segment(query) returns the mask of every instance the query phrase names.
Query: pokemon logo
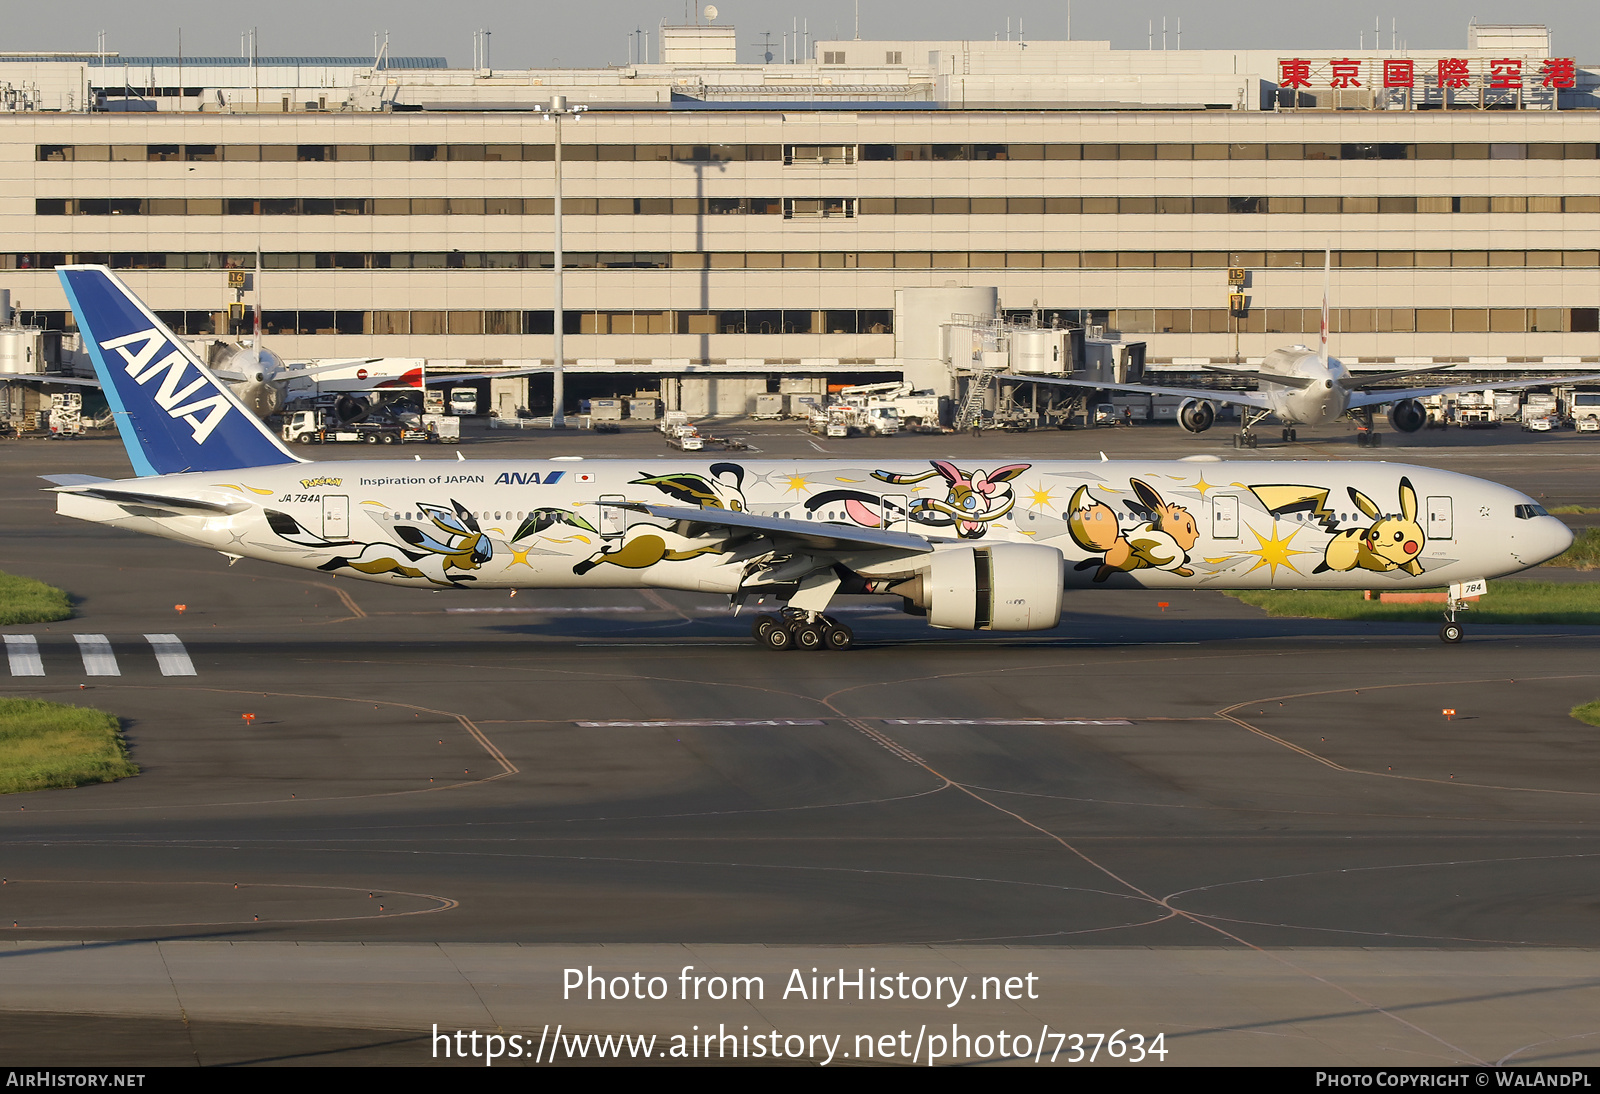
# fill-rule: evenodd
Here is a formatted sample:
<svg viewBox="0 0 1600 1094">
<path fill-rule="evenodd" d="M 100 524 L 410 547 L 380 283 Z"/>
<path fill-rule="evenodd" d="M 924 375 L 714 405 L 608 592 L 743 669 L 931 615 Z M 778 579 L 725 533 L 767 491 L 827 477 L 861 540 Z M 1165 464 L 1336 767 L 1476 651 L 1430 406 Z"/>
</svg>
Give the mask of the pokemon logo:
<svg viewBox="0 0 1600 1094">
<path fill-rule="evenodd" d="M 342 478 L 336 477 L 320 477 L 300 480 L 302 487 L 308 489 L 320 486 L 327 486 L 338 487 L 342 486 Z"/>
</svg>

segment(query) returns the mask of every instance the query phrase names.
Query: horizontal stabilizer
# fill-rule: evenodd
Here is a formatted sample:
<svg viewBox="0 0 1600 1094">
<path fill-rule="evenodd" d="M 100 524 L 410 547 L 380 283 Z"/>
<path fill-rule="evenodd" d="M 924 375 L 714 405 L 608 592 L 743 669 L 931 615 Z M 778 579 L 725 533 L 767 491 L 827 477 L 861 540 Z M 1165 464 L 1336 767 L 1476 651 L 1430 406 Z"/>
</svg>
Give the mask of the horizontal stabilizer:
<svg viewBox="0 0 1600 1094">
<path fill-rule="evenodd" d="M 1210 365 L 1203 367 L 1208 371 L 1218 374 L 1231 376 L 1239 379 L 1255 381 L 1259 383 L 1269 383 L 1297 389 L 1303 389 L 1322 382 L 1323 377 L 1307 377 L 1249 370 L 1242 370 Z"/>
<path fill-rule="evenodd" d="M 82 486 L 115 481 L 108 478 L 84 474 L 72 474 L 61 474 L 43 475 L 38 477 L 61 487 L 69 487 Z"/>
<path fill-rule="evenodd" d="M 1353 374 L 1343 377 L 1337 382 L 1347 390 L 1358 390 L 1370 388 L 1374 385 L 1410 376 L 1437 372 L 1453 368 L 1456 366 L 1452 363 L 1384 373 L 1368 374 Z"/>
<path fill-rule="evenodd" d="M 211 513 L 233 514 L 250 508 L 250 504 L 241 500 L 214 501 L 95 486 L 78 486 L 70 485 L 56 488 L 55 492 L 87 496 L 114 502 Z"/>
</svg>

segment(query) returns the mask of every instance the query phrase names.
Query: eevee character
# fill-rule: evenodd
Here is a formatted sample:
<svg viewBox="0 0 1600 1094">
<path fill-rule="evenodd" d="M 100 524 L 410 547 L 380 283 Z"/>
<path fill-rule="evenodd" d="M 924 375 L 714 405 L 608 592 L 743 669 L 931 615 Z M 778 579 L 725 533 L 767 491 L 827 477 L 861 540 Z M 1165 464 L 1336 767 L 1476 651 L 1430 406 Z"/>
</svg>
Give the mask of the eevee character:
<svg viewBox="0 0 1600 1094">
<path fill-rule="evenodd" d="M 1314 573 L 1333 571 L 1346 572 L 1357 568 L 1378 572 L 1386 572 L 1398 569 L 1416 576 L 1424 571 L 1418 556 L 1427 538 L 1416 519 L 1418 508 L 1416 491 L 1408 478 L 1402 478 L 1399 487 L 1401 513 L 1398 517 L 1381 515 L 1378 506 L 1370 499 L 1352 487 L 1347 490 L 1356 507 L 1374 522 L 1369 527 L 1350 529 L 1338 533 L 1328 544 L 1323 562 L 1315 568 Z"/>
<path fill-rule="evenodd" d="M 1193 571 L 1186 566 L 1188 554 L 1199 540 L 1198 526 L 1192 514 L 1180 505 L 1164 502 L 1155 490 L 1141 480 L 1131 480 L 1131 485 L 1139 501 L 1153 516 L 1124 535 L 1120 531 L 1115 511 L 1103 502 L 1091 498 L 1087 486 L 1078 487 L 1070 502 L 1069 532 L 1076 543 L 1085 550 L 1103 554 L 1103 560 L 1088 559 L 1077 563 L 1078 570 L 1099 565 L 1094 582 L 1104 582 L 1114 573 L 1146 568 L 1165 569 L 1179 576 L 1193 576 Z"/>
</svg>

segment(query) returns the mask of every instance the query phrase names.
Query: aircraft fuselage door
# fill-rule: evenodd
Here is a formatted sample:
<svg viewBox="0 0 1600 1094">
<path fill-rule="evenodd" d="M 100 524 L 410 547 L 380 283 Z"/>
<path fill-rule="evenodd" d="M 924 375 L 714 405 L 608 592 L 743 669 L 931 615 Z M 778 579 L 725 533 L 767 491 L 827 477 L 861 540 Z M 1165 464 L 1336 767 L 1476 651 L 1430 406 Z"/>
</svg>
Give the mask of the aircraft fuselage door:
<svg viewBox="0 0 1600 1094">
<path fill-rule="evenodd" d="M 901 494 L 882 495 L 881 503 L 882 525 L 885 530 L 894 531 L 909 531 L 909 496 Z"/>
<path fill-rule="evenodd" d="M 1222 495 L 1212 497 L 1212 514 L 1213 518 L 1212 537 L 1216 539 L 1237 539 L 1239 535 L 1238 496 Z"/>
<path fill-rule="evenodd" d="M 627 500 L 623 495 L 602 495 L 599 500 L 597 528 L 604 538 L 615 538 L 624 535 L 626 530 L 626 520 L 628 511 L 618 504 Z"/>
<path fill-rule="evenodd" d="M 349 505 L 348 496 L 340 495 L 324 495 L 323 500 L 322 533 L 324 538 L 330 540 L 345 540 L 349 538 Z"/>
<path fill-rule="evenodd" d="M 1433 496 L 1427 498 L 1427 522 L 1424 530 L 1428 540 L 1453 540 L 1453 499 L 1448 496 Z"/>
</svg>

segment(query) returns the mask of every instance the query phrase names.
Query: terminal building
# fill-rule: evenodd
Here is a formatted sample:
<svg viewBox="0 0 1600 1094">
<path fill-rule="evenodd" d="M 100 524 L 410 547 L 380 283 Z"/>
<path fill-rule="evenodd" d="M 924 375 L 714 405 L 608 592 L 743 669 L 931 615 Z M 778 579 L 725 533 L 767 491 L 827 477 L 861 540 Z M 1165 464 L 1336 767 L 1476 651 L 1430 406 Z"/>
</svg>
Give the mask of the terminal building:
<svg viewBox="0 0 1600 1094">
<path fill-rule="evenodd" d="M 1084 41 L 789 41 L 756 63 L 740 61 L 732 26 L 659 27 L 630 63 L 601 69 L 450 69 L 442 58 L 202 58 L 8 54 L 0 58 L 0 278 L 24 323 L 72 336 L 72 318 L 51 267 L 70 262 L 107 262 L 177 331 L 198 339 L 241 333 L 240 305 L 260 307 L 267 345 L 292 358 L 409 357 L 474 369 L 550 360 L 559 321 L 569 373 L 568 395 L 609 394 L 645 377 L 714 373 L 760 385 L 801 374 L 860 380 L 908 369 L 897 291 L 993 286 L 999 313 L 1046 325 L 1086 326 L 1144 344 L 1146 366 L 1178 376 L 1317 339 L 1328 253 L 1332 350 L 1355 369 L 1449 361 L 1471 376 L 1593 369 L 1600 356 L 1600 70 L 1554 48 L 1543 26 L 1471 26 L 1466 48 L 1266 51 L 1120 50 Z M 557 126 L 561 141 L 564 316 L 552 313 Z M 558 95 L 577 111 L 556 124 L 545 111 Z"/>
</svg>

